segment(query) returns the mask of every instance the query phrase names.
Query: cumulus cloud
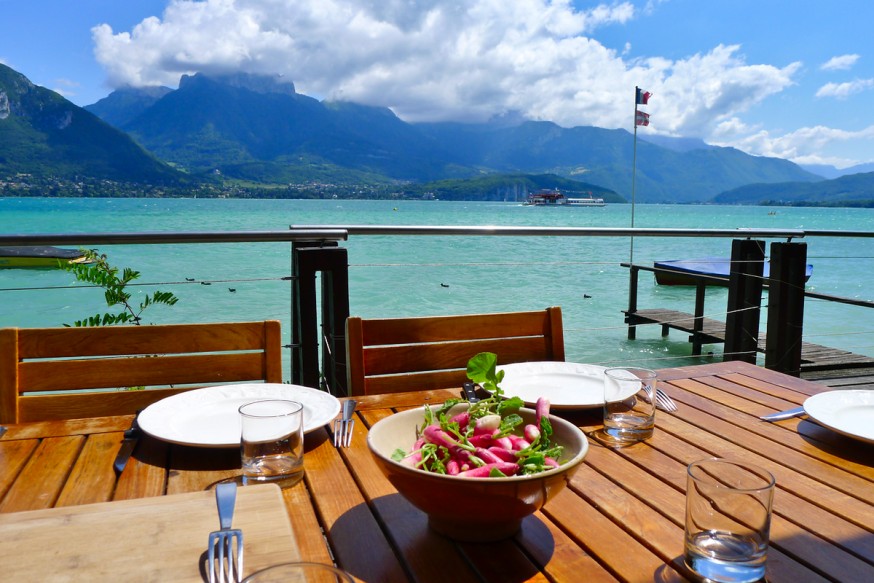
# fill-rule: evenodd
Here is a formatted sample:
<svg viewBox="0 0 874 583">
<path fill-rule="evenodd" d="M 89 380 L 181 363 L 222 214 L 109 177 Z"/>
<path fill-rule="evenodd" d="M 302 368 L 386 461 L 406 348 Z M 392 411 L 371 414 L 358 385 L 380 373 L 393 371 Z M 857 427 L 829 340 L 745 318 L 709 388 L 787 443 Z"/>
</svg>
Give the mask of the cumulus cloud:
<svg viewBox="0 0 874 583">
<path fill-rule="evenodd" d="M 96 57 L 106 71 L 111 86 L 176 85 L 182 74 L 236 72 L 279 74 L 293 81 L 298 91 L 318 98 L 339 99 L 390 107 L 405 121 L 482 121 L 512 112 L 537 120 L 549 120 L 564 126 L 589 125 L 611 128 L 630 126 L 635 84 L 655 94 L 647 109 L 652 116 L 651 132 L 707 137 L 719 124 L 789 86 L 800 65 L 796 62 L 782 67 L 746 63 L 735 46 L 722 46 L 675 61 L 656 57 L 628 60 L 628 46 L 619 54 L 596 40 L 597 30 L 608 25 L 620 25 L 640 16 L 631 1 L 604 3 L 582 11 L 565 0 L 174 0 L 160 17 L 147 18 L 129 31 L 114 31 L 105 23 L 92 29 Z"/>
<path fill-rule="evenodd" d="M 726 128 L 726 135 L 731 137 L 732 145 L 746 151 L 754 152 L 760 155 L 789 159 L 801 164 L 830 164 L 840 168 L 857 164 L 858 160 L 844 158 L 823 156 L 822 153 L 827 147 L 835 144 L 874 140 L 874 124 L 855 132 L 823 126 L 803 127 L 783 135 L 775 136 L 768 131 L 759 127 L 748 127 L 738 120 L 732 120 Z"/>
<path fill-rule="evenodd" d="M 850 82 L 838 83 L 828 83 L 820 88 L 816 93 L 816 97 L 833 97 L 839 99 L 845 99 L 852 95 L 874 87 L 874 79 L 858 79 Z"/>
<path fill-rule="evenodd" d="M 860 57 L 858 54 L 845 54 L 847 55 L 835 56 L 828 61 L 821 65 L 820 69 L 828 71 L 835 70 L 848 70 L 857 62 Z"/>
</svg>

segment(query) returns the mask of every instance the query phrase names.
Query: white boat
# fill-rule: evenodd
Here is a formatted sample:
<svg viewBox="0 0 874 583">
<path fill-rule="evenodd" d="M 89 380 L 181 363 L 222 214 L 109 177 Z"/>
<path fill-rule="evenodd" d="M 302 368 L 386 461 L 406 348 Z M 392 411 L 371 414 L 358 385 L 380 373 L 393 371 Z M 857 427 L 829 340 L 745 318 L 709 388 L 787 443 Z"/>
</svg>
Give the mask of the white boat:
<svg viewBox="0 0 874 583">
<path fill-rule="evenodd" d="M 527 201 L 523 204 L 531 206 L 562 206 L 567 204 L 567 200 L 563 194 L 557 190 L 543 189 L 530 194 L 529 195 Z"/>
<path fill-rule="evenodd" d="M 567 197 L 557 189 L 543 189 L 530 194 L 527 200 L 524 204 L 530 206 L 571 206 L 600 207 L 606 204 L 603 198 L 592 196 L 590 191 L 586 197 L 579 197 L 571 198 Z"/>
<path fill-rule="evenodd" d="M 602 207 L 606 204 L 603 198 L 599 197 L 595 197 L 591 196 L 579 198 L 568 198 L 566 204 L 570 206 Z"/>
</svg>

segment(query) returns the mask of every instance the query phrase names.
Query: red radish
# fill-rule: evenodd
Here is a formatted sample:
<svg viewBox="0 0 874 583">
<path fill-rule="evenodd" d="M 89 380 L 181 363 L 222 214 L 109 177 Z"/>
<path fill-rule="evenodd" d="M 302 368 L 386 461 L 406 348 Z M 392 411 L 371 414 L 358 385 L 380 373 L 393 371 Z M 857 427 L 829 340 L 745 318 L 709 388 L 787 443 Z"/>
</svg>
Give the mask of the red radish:
<svg viewBox="0 0 874 583">
<path fill-rule="evenodd" d="M 540 437 L 541 433 L 539 427 L 533 424 L 527 424 L 524 428 L 524 435 L 526 440 L 532 443 L 537 441 Z"/>
<path fill-rule="evenodd" d="M 489 447 L 495 444 L 496 440 L 489 434 L 482 434 L 480 435 L 475 435 L 471 436 L 468 440 L 473 447 Z"/>
<path fill-rule="evenodd" d="M 517 457 L 513 451 L 500 447 L 494 446 L 487 449 L 495 456 L 506 462 L 517 462 Z"/>
<path fill-rule="evenodd" d="M 424 428 L 423 435 L 426 441 L 433 444 L 447 448 L 451 456 L 460 462 L 466 462 L 470 461 L 470 453 L 447 433 L 438 426 L 431 425 Z"/>
<path fill-rule="evenodd" d="M 531 444 L 526 440 L 520 437 L 511 434 L 506 437 L 511 441 L 513 450 L 522 450 L 528 448 Z"/>
<path fill-rule="evenodd" d="M 541 419 L 544 417 L 548 417 L 549 414 L 550 404 L 549 400 L 543 397 L 539 397 L 537 401 L 535 407 L 536 421 L 536 426 L 539 428 L 541 425 Z"/>
<path fill-rule="evenodd" d="M 498 447 L 502 448 L 506 450 L 512 450 L 513 446 L 512 441 L 507 437 L 502 437 L 494 440 L 494 445 Z"/>
<path fill-rule="evenodd" d="M 470 470 L 459 472 L 458 477 L 473 477 L 482 478 L 489 477 L 492 470 L 495 469 L 499 471 L 506 476 L 510 476 L 516 474 L 519 469 L 519 465 L 515 463 L 503 462 L 498 462 L 484 465 Z"/>
<path fill-rule="evenodd" d="M 501 458 L 491 451 L 491 448 L 487 449 L 479 447 L 481 448 L 476 448 L 474 454 L 480 459 L 487 463 L 486 464 L 502 462 L 506 461 Z M 514 460 L 508 460 L 511 461 L 516 461 Z"/>
<path fill-rule="evenodd" d="M 491 414 L 478 418 L 475 423 L 474 434 L 480 434 L 487 433 L 492 434 L 500 428 L 501 420 L 501 416 L 497 414 Z"/>
<path fill-rule="evenodd" d="M 466 430 L 470 420 L 470 415 L 469 411 L 466 411 L 453 416 L 450 420 L 451 423 L 458 423 L 459 429 L 463 432 Z"/>
</svg>

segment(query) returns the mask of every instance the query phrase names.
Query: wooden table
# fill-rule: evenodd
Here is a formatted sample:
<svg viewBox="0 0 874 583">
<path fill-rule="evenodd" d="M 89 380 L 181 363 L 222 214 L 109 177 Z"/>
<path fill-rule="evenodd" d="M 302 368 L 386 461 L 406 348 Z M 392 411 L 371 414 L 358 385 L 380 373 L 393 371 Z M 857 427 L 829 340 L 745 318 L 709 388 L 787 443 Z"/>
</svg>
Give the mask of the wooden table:
<svg viewBox="0 0 874 583">
<path fill-rule="evenodd" d="M 306 560 L 337 564 L 362 581 L 377 583 L 400 581 L 434 582 L 609 581 L 671 581 L 681 579 L 686 465 L 692 461 L 709 456 L 735 457 L 769 468 L 777 480 L 768 568 L 769 582 L 874 581 L 874 447 L 797 418 L 775 423 L 761 422 L 757 416 L 801 404 L 807 396 L 828 388 L 744 363 L 734 362 L 660 370 L 665 390 L 680 404 L 677 413 L 658 412 L 656 434 L 648 441 L 615 451 L 592 442 L 589 454 L 569 486 L 539 512 L 524 521 L 522 530 L 514 539 L 488 544 L 456 543 L 428 531 L 426 517 L 398 495 L 376 467 L 366 446 L 367 427 L 398 409 L 458 396 L 457 390 L 361 397 L 352 448 L 334 449 L 328 427 L 307 435 L 306 481 L 282 492 L 301 554 Z M 13 425 L 0 441 L 0 513 L 195 491 L 240 473 L 239 452 L 174 446 L 143 437 L 122 475 L 116 478 L 111 465 L 130 417 L 119 417 Z M 568 416 L 587 432 L 600 427 L 600 409 Z"/>
</svg>

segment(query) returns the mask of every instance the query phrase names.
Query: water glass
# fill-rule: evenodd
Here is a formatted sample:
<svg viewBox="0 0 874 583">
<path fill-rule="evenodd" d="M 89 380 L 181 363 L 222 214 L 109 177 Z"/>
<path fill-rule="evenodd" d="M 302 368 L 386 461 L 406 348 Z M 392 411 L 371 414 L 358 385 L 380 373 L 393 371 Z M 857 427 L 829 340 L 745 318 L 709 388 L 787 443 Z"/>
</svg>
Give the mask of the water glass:
<svg viewBox="0 0 874 583">
<path fill-rule="evenodd" d="M 274 483 L 283 488 L 294 485 L 302 479 L 304 473 L 303 458 L 303 405 L 299 402 L 283 400 L 261 400 L 248 403 L 238 408 L 241 418 L 241 452 L 244 484 Z"/>
<path fill-rule="evenodd" d="M 254 573 L 245 579 L 242 583 L 355 583 L 353 579 L 349 574 L 334 567 L 318 563 L 298 562 L 296 563 L 284 563 L 265 568 Z"/>
<path fill-rule="evenodd" d="M 697 574 L 710 581 L 730 583 L 754 582 L 764 578 L 769 535 L 775 480 L 770 472 L 754 465 L 723 459 L 712 458 L 698 461 L 688 465 L 687 483 L 684 557 L 686 565 Z"/>
<path fill-rule="evenodd" d="M 631 444 L 651 437 L 654 429 L 656 405 L 655 399 L 657 376 L 653 370 L 634 367 L 618 367 L 606 369 L 604 380 L 604 425 L 603 436 L 606 440 L 620 444 Z"/>
</svg>

